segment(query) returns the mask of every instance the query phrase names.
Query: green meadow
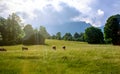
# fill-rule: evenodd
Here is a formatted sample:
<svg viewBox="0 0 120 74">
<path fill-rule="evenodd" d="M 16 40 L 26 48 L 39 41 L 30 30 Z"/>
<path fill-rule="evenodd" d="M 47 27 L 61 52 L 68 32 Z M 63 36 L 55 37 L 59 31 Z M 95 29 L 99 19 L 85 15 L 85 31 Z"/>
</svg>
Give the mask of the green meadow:
<svg viewBox="0 0 120 74">
<path fill-rule="evenodd" d="M 46 40 L 46 45 L 37 45 L 25 46 L 28 47 L 28 50 L 26 50 L 22 51 L 21 47 L 24 45 L 6 46 L 0 46 L 6 49 L 8 50 L 6 51 L 0 51 L 0 74 L 120 74 L 120 46 L 107 45 L 103 44 L 95 44 L 95 45 L 82 42 L 67 41 L 53 40 Z M 55 50 L 53 50 L 52 47 L 54 45 L 58 48 Z M 63 51 L 62 46 L 66 45 L 66 50 L 64 50 Z"/>
</svg>

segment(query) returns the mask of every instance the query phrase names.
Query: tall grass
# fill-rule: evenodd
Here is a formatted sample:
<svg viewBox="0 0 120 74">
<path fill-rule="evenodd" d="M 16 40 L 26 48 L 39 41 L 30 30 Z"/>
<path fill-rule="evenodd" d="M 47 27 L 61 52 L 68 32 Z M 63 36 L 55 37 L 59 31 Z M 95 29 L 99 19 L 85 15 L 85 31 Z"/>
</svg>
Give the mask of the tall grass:
<svg viewBox="0 0 120 74">
<path fill-rule="evenodd" d="M 100 44 L 93 45 L 92 43 L 92 45 L 82 42 L 67 41 L 51 40 L 46 40 L 46 45 L 41 45 L 25 46 L 29 48 L 29 50 L 27 51 L 22 51 L 21 46 L 22 48 L 22 45 L 10 46 L 2 46 L 7 49 L 7 52 L 0 52 L 0 74 L 120 74 L 120 48 L 119 46 L 107 45 L 98 45 Z M 52 47 L 54 44 L 57 48 L 57 50 L 53 50 Z M 63 51 L 62 46 L 66 45 L 66 50 L 64 50 Z"/>
</svg>

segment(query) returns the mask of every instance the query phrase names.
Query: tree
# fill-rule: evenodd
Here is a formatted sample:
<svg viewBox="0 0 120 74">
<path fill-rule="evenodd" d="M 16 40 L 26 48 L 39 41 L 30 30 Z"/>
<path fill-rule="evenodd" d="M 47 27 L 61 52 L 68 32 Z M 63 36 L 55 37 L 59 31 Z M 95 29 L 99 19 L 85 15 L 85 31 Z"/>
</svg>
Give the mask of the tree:
<svg viewBox="0 0 120 74">
<path fill-rule="evenodd" d="M 20 27 L 21 21 L 21 20 L 19 16 L 17 16 L 14 12 L 13 14 L 9 16 L 7 20 L 8 22 L 7 28 L 8 26 L 9 28 L 9 32 L 11 33 L 9 33 L 11 38 L 10 39 L 10 40 L 17 41 L 22 38 L 21 36 L 22 32 L 21 25 Z"/>
<path fill-rule="evenodd" d="M 31 25 L 29 24 L 25 26 L 23 30 L 24 30 L 25 34 L 24 38 L 23 39 L 23 44 L 35 44 L 34 41 L 35 43 L 35 38 L 34 31 Z"/>
<path fill-rule="evenodd" d="M 84 38 L 84 33 L 80 33 L 80 34 L 76 32 L 73 37 L 74 41 L 85 41 Z"/>
<path fill-rule="evenodd" d="M 115 45 L 120 45 L 120 15 L 118 14 L 116 15 L 112 15 L 114 16 L 109 17 L 105 25 L 104 30 L 105 40 L 110 42 L 110 41 Z"/>
<path fill-rule="evenodd" d="M 0 17 L 0 45 L 4 45 L 7 38 L 5 37 L 7 37 L 6 32 L 6 28 L 5 30 L 6 26 L 6 19 L 2 17 Z"/>
<path fill-rule="evenodd" d="M 61 32 L 57 32 L 59 33 L 56 33 L 56 38 L 57 40 L 61 40 Z"/>
<path fill-rule="evenodd" d="M 28 24 L 24 27 L 23 31 L 24 29 L 25 34 L 27 37 L 33 34 L 34 34 L 34 30 L 32 26 L 33 25 Z"/>
<path fill-rule="evenodd" d="M 76 32 L 73 37 L 74 40 L 76 41 L 80 41 L 80 37 L 79 33 Z"/>
<path fill-rule="evenodd" d="M 51 38 L 52 39 L 56 39 L 56 35 L 52 35 Z"/>
<path fill-rule="evenodd" d="M 84 33 L 80 33 L 80 37 L 79 41 L 85 41 L 84 37 Z"/>
<path fill-rule="evenodd" d="M 34 31 L 35 35 L 35 44 L 45 44 L 45 37 L 44 39 L 43 35 L 40 34 L 39 30 L 35 29 Z"/>
<path fill-rule="evenodd" d="M 0 29 L 1 34 L 3 41 L 2 39 L 3 45 L 11 45 L 20 43 L 21 38 L 22 40 L 22 35 L 23 33 L 20 25 L 21 21 L 20 22 L 20 17 L 18 16 L 14 13 L 11 15 L 9 15 L 9 16 L 7 19 L 1 18 L 0 19 L 1 26 L 0 24 L 1 29 L 1 31 Z"/>
<path fill-rule="evenodd" d="M 86 29 L 85 32 L 85 40 L 89 43 L 94 44 L 103 43 L 104 41 L 103 33 L 102 33 L 100 29 L 94 27 L 90 27 Z"/>
<path fill-rule="evenodd" d="M 72 41 L 73 39 L 73 38 L 71 34 L 72 33 L 66 33 L 63 37 L 64 40 Z"/>
<path fill-rule="evenodd" d="M 41 26 L 40 25 L 40 30 L 39 28 L 40 34 L 44 36 L 44 38 L 50 38 L 50 35 L 47 31 L 45 27 Z"/>
<path fill-rule="evenodd" d="M 25 26 L 24 29 L 25 35 L 23 39 L 23 44 L 28 45 L 42 44 L 46 43 L 45 42 L 45 39 L 36 28 L 35 31 L 30 24 L 29 24 Z"/>
</svg>

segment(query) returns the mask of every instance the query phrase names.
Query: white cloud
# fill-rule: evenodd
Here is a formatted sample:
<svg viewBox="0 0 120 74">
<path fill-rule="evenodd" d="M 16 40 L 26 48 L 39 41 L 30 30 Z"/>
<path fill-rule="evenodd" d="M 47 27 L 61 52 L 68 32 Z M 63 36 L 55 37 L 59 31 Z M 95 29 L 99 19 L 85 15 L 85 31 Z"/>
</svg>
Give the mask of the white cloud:
<svg viewBox="0 0 120 74">
<path fill-rule="evenodd" d="M 103 11 L 100 9 L 96 10 L 92 10 L 88 12 L 90 13 L 86 14 L 83 14 L 85 15 L 81 14 L 78 16 L 71 19 L 74 21 L 85 21 L 86 23 L 90 23 L 92 25 L 96 27 L 100 27 L 102 24 L 101 19 L 102 19 L 104 15 L 104 11 Z"/>
<path fill-rule="evenodd" d="M 4 1 L 0 2 L 8 7 L 7 12 L 9 14 L 10 14 L 14 12 L 20 12 L 28 14 L 30 19 L 32 19 L 36 17 L 36 14 L 34 14 L 34 10 L 41 9 L 43 8 L 46 2 L 41 0 L 40 1 L 36 0 L 32 1 L 33 0 L 2 0 Z"/>
<path fill-rule="evenodd" d="M 52 5 L 56 12 L 61 12 L 64 8 L 62 7 L 65 7 L 61 5 L 61 1 L 62 2 L 66 4 L 71 7 L 73 7 L 77 10 L 79 11 L 80 15 L 78 16 L 73 17 L 72 15 L 72 20 L 75 21 L 84 21 L 93 25 L 94 26 L 100 26 L 100 24 L 101 24 L 99 20 L 103 17 L 104 13 L 105 12 L 100 9 L 94 9 L 93 7 L 95 3 L 96 5 L 97 1 L 98 0 L 2 0 L 0 3 L 0 5 L 5 5 L 7 7 L 5 11 L 5 8 L 4 11 L 1 11 L 0 14 L 1 15 L 5 17 L 10 14 L 14 12 L 16 13 L 20 13 L 19 17 L 20 16 L 24 21 L 30 21 L 35 19 L 36 18 L 41 18 L 37 16 L 39 15 L 35 13 L 35 11 L 39 11 L 43 14 L 48 14 L 49 16 L 48 20 L 46 17 L 46 20 L 54 21 L 55 22 L 54 20 L 51 20 L 52 15 L 49 15 L 49 11 L 50 13 L 52 10 L 50 11 L 50 10 L 47 12 L 44 11 L 44 10 L 47 6 Z M 2 8 L 1 6 L 0 10 Z M 21 14 L 24 13 L 24 15 Z M 43 16 L 42 16 L 43 18 L 45 17 Z M 26 15 L 27 17 L 24 16 Z M 65 16 L 67 15 L 62 15 Z M 58 18 L 60 17 L 55 17 Z M 66 19 L 68 19 L 67 17 Z M 46 13 L 43 13 L 44 12 Z"/>
<path fill-rule="evenodd" d="M 85 14 L 89 12 L 90 10 L 91 12 L 91 5 L 95 3 L 97 1 L 95 0 L 60 0 L 66 3 L 70 6 L 74 7 L 82 13 Z"/>
<path fill-rule="evenodd" d="M 98 9 L 97 13 L 99 14 L 97 15 L 103 16 L 104 15 L 104 11 L 103 11 L 100 9 Z"/>
<path fill-rule="evenodd" d="M 98 9 L 94 8 L 94 4 L 97 4 L 99 2 L 96 0 L 78 0 L 74 1 L 76 0 L 71 0 L 70 4 L 69 2 L 68 4 L 74 7 L 78 10 L 79 10 L 79 11 L 81 14 L 79 16 L 75 17 L 72 18 L 73 21 L 86 21 L 84 22 L 89 23 L 94 26 L 98 27 L 102 25 L 101 21 L 99 21 L 103 18 L 104 14 L 104 11 L 100 10 L 102 9 Z"/>
</svg>

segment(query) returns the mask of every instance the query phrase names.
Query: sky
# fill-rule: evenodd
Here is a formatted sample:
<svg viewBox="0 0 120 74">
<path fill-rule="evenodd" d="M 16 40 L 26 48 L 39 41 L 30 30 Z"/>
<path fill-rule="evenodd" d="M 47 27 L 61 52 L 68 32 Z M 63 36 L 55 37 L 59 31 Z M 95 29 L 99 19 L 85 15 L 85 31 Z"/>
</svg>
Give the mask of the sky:
<svg viewBox="0 0 120 74">
<path fill-rule="evenodd" d="M 21 19 L 23 23 L 27 24 L 31 24 L 35 27 L 37 27 L 41 25 L 45 26 L 49 26 L 59 25 L 68 22 L 76 22 L 83 21 L 87 23 L 89 23 L 93 26 L 98 27 L 104 26 L 107 19 L 112 15 L 119 14 L 120 12 L 120 0 L 0 0 L 0 16 L 6 18 L 10 15 L 9 14 L 15 13 L 20 16 Z"/>
</svg>

